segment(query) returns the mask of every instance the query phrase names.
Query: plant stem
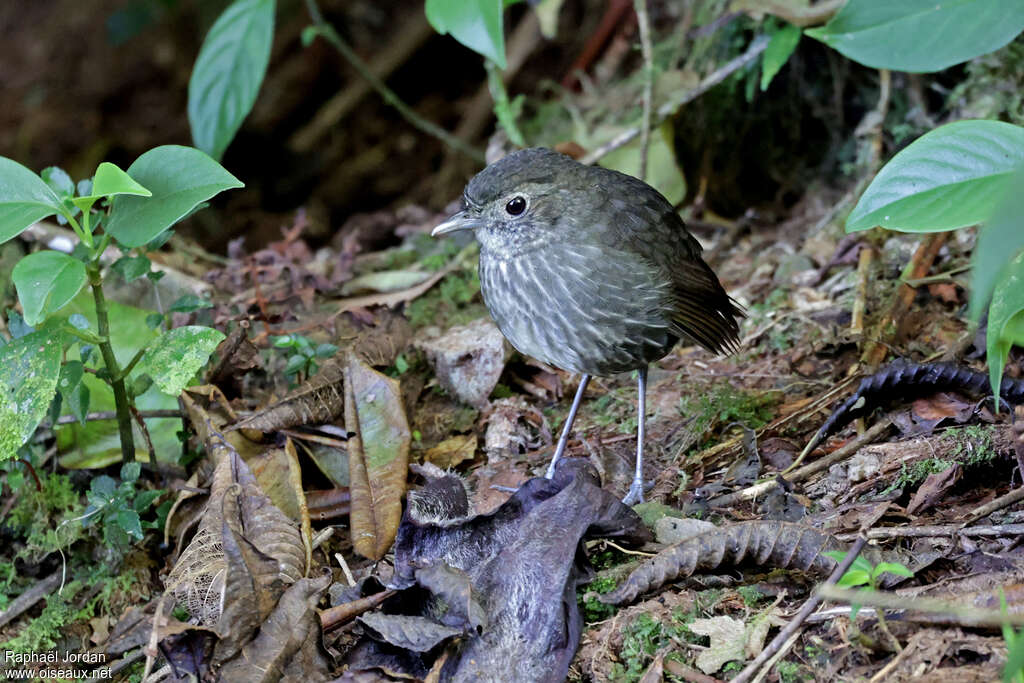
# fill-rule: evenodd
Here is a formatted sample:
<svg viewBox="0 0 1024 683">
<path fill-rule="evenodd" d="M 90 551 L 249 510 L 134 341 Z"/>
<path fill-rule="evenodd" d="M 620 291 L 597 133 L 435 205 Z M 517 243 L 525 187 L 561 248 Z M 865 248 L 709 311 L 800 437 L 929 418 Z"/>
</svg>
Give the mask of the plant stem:
<svg viewBox="0 0 1024 683">
<path fill-rule="evenodd" d="M 634 7 L 638 22 L 643 60 L 644 80 L 642 99 L 642 117 L 640 130 L 641 146 L 639 172 L 638 177 L 642 180 L 646 180 L 646 175 L 650 140 L 651 114 L 653 94 L 654 70 L 649 18 L 646 0 L 634 0 Z"/>
<path fill-rule="evenodd" d="M 98 345 L 105 363 L 114 395 L 123 462 L 127 463 L 135 461 L 135 451 L 129 402 L 123 377 L 110 341 L 109 320 L 106 300 L 102 290 L 103 279 L 98 264 L 88 264 L 87 271 L 94 298 L 96 315 L 99 335 L 105 340 Z"/>
<path fill-rule="evenodd" d="M 374 74 L 367 64 L 363 62 L 351 47 L 323 17 L 316 0 L 305 0 L 306 6 L 312 20 L 320 35 L 333 45 L 359 74 L 375 90 L 408 121 L 421 131 L 437 138 L 452 148 L 481 163 L 485 163 L 485 158 L 483 153 L 434 123 L 422 117 L 397 96 L 383 81 Z"/>
</svg>

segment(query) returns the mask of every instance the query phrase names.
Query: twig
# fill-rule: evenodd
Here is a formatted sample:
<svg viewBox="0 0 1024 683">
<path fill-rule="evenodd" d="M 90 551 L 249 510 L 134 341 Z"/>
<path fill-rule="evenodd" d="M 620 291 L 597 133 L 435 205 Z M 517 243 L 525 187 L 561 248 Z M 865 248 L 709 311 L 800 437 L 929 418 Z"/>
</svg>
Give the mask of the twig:
<svg viewBox="0 0 1024 683">
<path fill-rule="evenodd" d="M 731 8 L 735 10 L 740 10 L 753 15 L 771 14 L 787 22 L 802 28 L 827 23 L 844 4 L 845 0 L 826 0 L 810 6 L 801 6 L 797 3 L 787 2 L 780 0 L 740 0 L 732 3 Z"/>
<path fill-rule="evenodd" d="M 767 47 L 769 40 L 768 36 L 763 35 L 756 38 L 742 55 L 735 58 L 708 76 L 696 87 L 676 95 L 657 109 L 652 126 L 660 125 L 681 107 L 699 97 L 733 73 L 755 60 Z M 581 163 L 592 164 L 611 152 L 629 143 L 640 134 L 640 128 L 634 128 L 624 132 L 580 159 Z"/>
<path fill-rule="evenodd" d="M 642 117 L 640 130 L 641 140 L 641 147 L 639 171 L 638 176 L 641 181 L 646 179 L 647 164 L 650 141 L 651 115 L 653 96 L 654 68 L 650 31 L 650 22 L 647 7 L 646 0 L 634 0 L 634 8 L 637 16 L 644 68 L 644 83 L 642 97 Z"/>
<path fill-rule="evenodd" d="M 1024 625 L 1024 614 L 965 606 L 929 598 L 916 598 L 879 591 L 864 591 L 838 588 L 831 585 L 820 586 L 817 592 L 822 598 L 840 602 L 851 603 L 904 612 L 911 611 L 949 615 L 960 625 L 967 626 L 1000 627 L 1007 623 L 1016 626 Z"/>
<path fill-rule="evenodd" d="M 976 508 L 969 513 L 967 518 L 961 525 L 965 527 L 973 522 L 983 518 L 996 511 L 1004 508 L 1024 499 L 1024 484 L 1006 494 L 984 504 Z"/>
<path fill-rule="evenodd" d="M 884 418 L 860 435 L 832 453 L 793 472 L 785 481 L 793 483 L 804 480 L 853 454 L 862 447 L 872 442 L 883 435 L 891 427 L 891 422 L 888 418 Z M 709 504 L 713 507 L 724 507 L 755 498 L 760 495 L 774 489 L 779 485 L 777 479 L 773 479 L 756 484 L 745 489 L 709 500 Z"/>
<path fill-rule="evenodd" d="M 323 137 L 348 115 L 371 91 L 371 85 L 366 79 L 360 79 L 340 90 L 324 103 L 307 123 L 292 134 L 287 145 L 293 150 L 300 153 L 312 150 Z M 434 33 L 423 12 L 412 12 L 409 17 L 386 42 L 381 52 L 373 57 L 367 68 L 377 78 L 383 81 L 408 60 Z"/>
<path fill-rule="evenodd" d="M 887 347 L 883 340 L 889 336 L 886 332 L 891 324 L 904 318 L 916 295 L 916 290 L 907 284 L 907 280 L 923 278 L 931 268 L 939 251 L 946 241 L 947 233 L 939 232 L 930 235 L 920 243 L 905 271 L 903 281 L 894 297 L 890 310 L 879 319 L 861 357 L 861 362 L 872 369 L 880 364 L 886 355 Z"/>
<path fill-rule="evenodd" d="M 150 462 L 156 463 L 157 459 L 153 443 L 144 419 L 135 405 L 131 402 L 129 408 L 141 432 L 150 456 Z"/>
<path fill-rule="evenodd" d="M 959 524 L 943 525 L 928 525 L 905 527 L 892 527 L 874 528 L 867 532 L 868 540 L 876 540 L 898 538 L 924 538 L 948 536 L 957 536 L 990 538 L 1013 537 L 1024 535 L 1024 524 L 991 525 L 970 527 L 965 527 Z M 855 534 L 837 534 L 837 538 L 842 541 L 852 540 Z"/>
<path fill-rule="evenodd" d="M 397 591 L 389 589 L 372 595 L 325 609 L 319 612 L 322 627 L 325 632 L 333 629 L 372 609 L 394 595 Z"/>
<path fill-rule="evenodd" d="M 486 161 L 482 152 L 456 137 L 436 124 L 422 117 L 397 96 L 359 57 L 351 47 L 324 18 L 315 0 L 305 0 L 306 6 L 312 20 L 320 35 L 333 45 L 359 74 L 386 102 L 397 110 L 412 125 L 423 132 L 440 140 L 450 147 L 463 153 L 481 164 Z"/>
<path fill-rule="evenodd" d="M 42 484 L 35 469 L 29 460 L 22 458 L 17 458 L 15 461 L 25 466 L 31 476 L 34 480 L 38 492 L 42 492 Z"/>
<path fill-rule="evenodd" d="M 62 579 L 61 572 L 57 571 L 27 589 L 10 603 L 7 609 L 0 612 L 0 627 L 4 626 L 18 617 L 37 603 L 51 594 L 61 583 Z"/>
<path fill-rule="evenodd" d="M 864 318 L 866 307 L 867 290 L 871 263 L 873 259 L 874 249 L 865 245 L 860 251 L 858 255 L 857 281 L 856 294 L 852 309 L 852 316 L 850 328 L 851 335 L 861 335 L 864 327 Z"/>
<path fill-rule="evenodd" d="M 732 683 L 747 683 L 768 659 L 776 652 L 782 649 L 799 630 L 808 617 L 814 612 L 823 600 L 824 596 L 824 589 L 834 586 L 852 565 L 854 561 L 867 543 L 867 538 L 862 533 L 826 581 L 804 605 L 797 614 L 755 658 L 736 677 L 732 679 Z"/>
</svg>

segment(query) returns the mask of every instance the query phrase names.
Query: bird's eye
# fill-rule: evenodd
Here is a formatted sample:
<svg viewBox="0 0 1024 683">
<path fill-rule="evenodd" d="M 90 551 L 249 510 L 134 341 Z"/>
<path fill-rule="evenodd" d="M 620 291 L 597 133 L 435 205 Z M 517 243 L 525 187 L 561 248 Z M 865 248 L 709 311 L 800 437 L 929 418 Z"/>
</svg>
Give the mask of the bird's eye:
<svg viewBox="0 0 1024 683">
<path fill-rule="evenodd" d="M 526 200 L 521 196 L 517 196 L 509 200 L 505 207 L 508 214 L 514 216 L 518 216 L 524 212 L 526 208 Z"/>
</svg>

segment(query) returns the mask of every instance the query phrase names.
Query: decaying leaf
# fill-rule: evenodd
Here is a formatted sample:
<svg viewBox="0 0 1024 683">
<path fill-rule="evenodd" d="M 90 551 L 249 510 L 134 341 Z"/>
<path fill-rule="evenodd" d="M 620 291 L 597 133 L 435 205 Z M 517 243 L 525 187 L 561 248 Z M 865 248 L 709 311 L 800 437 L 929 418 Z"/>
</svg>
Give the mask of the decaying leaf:
<svg viewBox="0 0 1024 683">
<path fill-rule="evenodd" d="M 269 432 L 301 425 L 329 423 L 343 412 L 343 400 L 342 385 L 344 370 L 335 357 L 324 362 L 320 368 L 319 372 L 297 389 L 281 400 L 248 417 L 231 426 L 230 430 L 250 429 L 265 432 Z"/>
<path fill-rule="evenodd" d="M 598 597 L 603 603 L 616 605 L 631 601 L 643 592 L 659 587 L 672 580 L 690 575 L 698 571 L 714 569 L 724 564 L 735 565 L 747 560 L 760 566 L 808 570 L 826 576 L 835 566 L 835 561 L 823 555 L 821 551 L 842 549 L 842 544 L 832 536 L 807 526 L 790 523 L 767 521 L 749 521 L 734 524 L 695 536 L 667 548 L 640 566 L 616 590 Z"/>
<path fill-rule="evenodd" d="M 345 428 L 355 435 L 348 441 L 351 505 L 350 519 L 353 546 L 356 552 L 376 561 L 385 555 L 394 540 L 401 517 L 401 503 L 405 490 L 411 434 L 406 417 L 398 381 L 375 371 L 353 353 L 349 353 L 344 370 Z"/>
<path fill-rule="evenodd" d="M 711 674 L 717 671 L 728 662 L 736 660 L 743 661 L 745 652 L 745 628 L 742 621 L 728 616 L 715 616 L 715 617 L 695 619 L 689 626 L 690 630 L 697 634 L 710 637 L 710 643 L 708 648 L 701 650 L 696 659 L 697 666 L 706 674 Z"/>
<path fill-rule="evenodd" d="M 426 451 L 423 456 L 424 460 L 443 469 L 452 468 L 464 461 L 472 459 L 476 451 L 477 438 L 475 434 L 452 436 Z"/>
<path fill-rule="evenodd" d="M 395 546 L 395 572 L 391 584 L 404 588 L 390 600 L 385 614 L 361 617 L 361 622 L 373 628 L 348 656 L 350 670 L 381 669 L 393 676 L 424 678 L 427 671 L 438 668 L 440 681 L 495 680 L 533 681 L 563 681 L 582 633 L 582 622 L 575 589 L 592 575 L 579 546 L 585 538 L 616 537 L 635 543 L 651 539 L 639 516 L 600 486 L 594 467 L 582 459 L 563 459 L 553 479 L 536 478 L 527 482 L 495 512 L 473 517 L 464 481 L 429 464 L 417 470 L 428 479 L 425 487 L 410 494 L 408 507 Z M 458 637 L 460 643 L 439 656 L 440 645 Z"/>
</svg>

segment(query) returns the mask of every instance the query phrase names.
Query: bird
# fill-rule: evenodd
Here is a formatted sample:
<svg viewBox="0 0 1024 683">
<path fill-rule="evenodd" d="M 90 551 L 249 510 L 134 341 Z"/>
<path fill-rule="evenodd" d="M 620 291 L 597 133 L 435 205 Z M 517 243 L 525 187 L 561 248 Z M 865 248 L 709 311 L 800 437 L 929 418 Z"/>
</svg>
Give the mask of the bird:
<svg viewBox="0 0 1024 683">
<path fill-rule="evenodd" d="M 644 501 L 643 462 L 648 365 L 666 356 L 680 339 L 695 343 L 714 353 L 734 352 L 739 347 L 739 320 L 745 315 L 701 257 L 702 249 L 670 202 L 654 188 L 637 178 L 611 169 L 583 164 L 554 150 L 539 147 L 518 150 L 487 166 L 470 180 L 464 189 L 462 209 L 432 229 L 433 237 L 471 229 L 480 245 L 479 278 L 484 303 L 499 329 L 517 351 L 549 365 L 582 376 L 545 476 L 551 478 L 564 451 L 589 379 L 636 370 L 638 396 L 637 443 L 634 476 L 623 502 L 630 505 Z"/>
</svg>

